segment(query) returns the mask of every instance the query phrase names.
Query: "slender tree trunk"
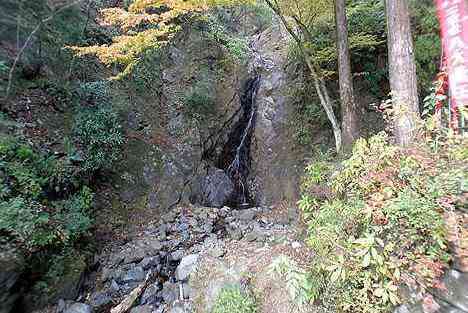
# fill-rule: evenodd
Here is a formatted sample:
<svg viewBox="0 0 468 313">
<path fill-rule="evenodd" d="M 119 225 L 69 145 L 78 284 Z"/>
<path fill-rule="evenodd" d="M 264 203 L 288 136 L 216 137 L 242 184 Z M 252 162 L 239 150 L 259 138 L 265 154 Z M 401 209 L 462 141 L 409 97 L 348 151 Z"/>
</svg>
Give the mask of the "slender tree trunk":
<svg viewBox="0 0 468 313">
<path fill-rule="evenodd" d="M 336 149 L 338 153 L 341 152 L 342 144 L 342 138 L 340 126 L 333 110 L 332 103 L 324 81 L 320 78 L 314 65 L 312 58 L 308 53 L 305 47 L 304 42 L 301 38 L 289 24 L 286 19 L 286 18 L 282 13 L 278 5 L 276 0 L 273 0 L 274 4 L 271 0 L 265 0 L 267 4 L 275 13 L 279 18 L 286 29 L 298 46 L 312 77 L 313 83 L 321 104 L 331 124 L 334 135 Z M 296 25 L 300 28 L 301 28 L 301 25 Z"/>
<path fill-rule="evenodd" d="M 354 141 L 359 137 L 359 117 L 355 101 L 352 75 L 348 38 L 348 31 L 345 0 L 335 0 L 335 13 L 336 19 L 337 41 L 338 58 L 339 84 L 341 104 L 342 123 L 341 126 L 344 146 L 351 146 Z"/>
<path fill-rule="evenodd" d="M 408 5 L 407 0 L 386 0 L 386 11 L 388 38 L 390 84 L 392 95 L 392 101 L 394 112 L 394 126 L 395 136 L 398 144 L 405 146 L 411 144 L 414 140 L 420 119 L 415 60 L 411 31 Z"/>
</svg>

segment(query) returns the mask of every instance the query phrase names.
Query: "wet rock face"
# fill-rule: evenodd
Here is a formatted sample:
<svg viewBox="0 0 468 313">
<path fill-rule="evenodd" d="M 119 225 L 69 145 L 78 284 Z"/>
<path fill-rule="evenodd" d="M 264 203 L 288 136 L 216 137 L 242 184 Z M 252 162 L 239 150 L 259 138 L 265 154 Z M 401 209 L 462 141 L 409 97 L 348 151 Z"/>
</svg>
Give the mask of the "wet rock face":
<svg viewBox="0 0 468 313">
<path fill-rule="evenodd" d="M 192 200 L 196 203 L 200 203 L 206 206 L 213 207 L 221 207 L 228 204 L 232 198 L 235 190 L 233 182 L 230 178 L 223 170 L 219 169 L 214 169 L 212 173 L 200 179 L 200 185 L 199 189 L 192 196 Z"/>
<path fill-rule="evenodd" d="M 223 59 L 223 50 L 212 44 L 205 42 L 202 36 L 193 29 L 184 30 L 167 49 L 161 62 L 159 94 L 148 101 L 134 104 L 129 108 L 127 129 L 134 135 L 130 139 L 124 157 L 125 161 L 119 199 L 127 209 L 144 206 L 151 210 L 163 211 L 179 203 L 192 203 L 218 207 L 242 202 L 267 205 L 283 200 L 296 201 L 300 168 L 296 164 L 303 159 L 303 155 L 295 153 L 296 149 L 286 123 L 292 112 L 291 102 L 288 98 L 288 86 L 294 83 L 289 80 L 286 72 L 287 64 L 287 36 L 276 26 L 258 33 L 248 33 L 246 37 L 250 42 L 251 52 L 249 64 L 238 64 L 226 71 L 218 74 L 216 62 Z M 207 112 L 200 113 L 201 119 L 195 120 L 183 112 L 186 107 L 184 92 L 192 90 L 203 77 L 199 78 L 201 62 L 208 62 L 211 75 L 210 91 L 213 103 Z M 213 167 L 221 169 L 231 178 L 235 192 L 231 194 L 231 184 L 222 175 L 206 170 Z M 238 147 L 241 155 L 236 169 L 228 170 L 236 156 Z M 223 188 L 214 185 L 219 182 Z M 252 119 L 252 126 L 247 126 Z"/>
<path fill-rule="evenodd" d="M 209 39 L 193 25 L 188 25 L 166 48 L 160 59 L 154 61 L 155 75 L 159 73 L 158 84 L 145 91 L 144 96 L 135 97 L 136 103 L 129 103 L 125 128 L 130 135 L 124 151 L 122 168 L 117 178 L 119 187 L 116 193 L 117 203 L 121 204 L 123 210 L 144 209 L 149 217 L 161 213 L 180 203 L 188 203 L 192 194 L 190 187 L 206 176 L 206 167 L 203 163 L 202 153 L 212 141 L 224 142 L 232 124 L 237 121 L 237 116 L 230 120 L 239 106 L 238 92 L 244 79 L 245 68 L 237 63 L 227 71 L 220 71 L 218 62 L 222 61 L 225 56 L 221 47 Z M 202 89 L 203 95 L 213 100 L 206 111 L 191 113 L 190 110 L 197 110 L 198 107 L 191 107 L 186 100 L 200 83 L 209 82 L 209 90 Z M 196 202 L 202 204 L 214 201 L 218 207 L 226 201 L 217 199 L 225 197 L 208 185 L 206 189 L 213 199 Z"/>
</svg>

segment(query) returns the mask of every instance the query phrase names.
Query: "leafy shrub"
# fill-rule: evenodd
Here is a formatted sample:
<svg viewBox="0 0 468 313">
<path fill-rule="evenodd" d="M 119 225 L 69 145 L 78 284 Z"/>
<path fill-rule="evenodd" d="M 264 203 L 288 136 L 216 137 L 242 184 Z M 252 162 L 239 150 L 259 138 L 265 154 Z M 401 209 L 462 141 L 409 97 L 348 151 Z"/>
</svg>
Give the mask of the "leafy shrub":
<svg viewBox="0 0 468 313">
<path fill-rule="evenodd" d="M 149 50 L 143 54 L 138 63 L 134 68 L 131 74 L 137 92 L 146 93 L 150 92 L 153 93 L 159 91 L 162 83 L 159 75 L 154 73 L 161 73 L 161 54 L 159 50 Z"/>
<path fill-rule="evenodd" d="M 212 313 L 253 313 L 257 312 L 256 305 L 254 299 L 250 296 L 241 291 L 239 287 L 231 286 L 230 287 L 226 287 L 221 290 L 217 298 L 213 308 Z"/>
<path fill-rule="evenodd" d="M 0 61 L 0 74 L 3 74 L 8 72 L 9 68 L 5 61 Z"/>
<path fill-rule="evenodd" d="M 340 171 L 326 174 L 327 169 L 333 170 L 333 166 L 321 163 L 310 165 L 306 173 L 300 207 L 305 211 L 309 232 L 308 241 L 317 254 L 317 260 L 313 265 L 312 280 L 325 284 L 309 296 L 323 299 L 329 310 L 348 312 L 387 312 L 391 306 L 402 302 L 399 286 L 414 286 L 423 293 L 428 289 L 440 287 L 440 278 L 450 259 L 448 244 L 451 239 L 447 230 L 450 224 L 445 217 L 458 205 L 467 205 L 461 196 L 466 180 L 466 142 L 448 139 L 436 153 L 431 149 L 430 140 L 417 147 L 403 149 L 390 145 L 385 134 L 380 134 L 367 140 L 361 139 L 356 142 L 351 157 L 343 162 Z M 314 184 L 326 184 L 341 197 L 331 200 L 317 198 L 309 191 Z M 456 238 L 463 235 L 456 226 L 452 226 Z"/>
<path fill-rule="evenodd" d="M 0 192 L 0 231 L 5 233 L 24 250 L 28 252 L 44 249 L 50 246 L 60 247 L 72 243 L 83 235 L 90 228 L 92 223 L 89 212 L 92 202 L 93 196 L 89 188 L 75 181 L 75 187 L 64 192 L 63 185 L 68 185 L 67 178 L 73 176 L 68 172 L 63 172 L 57 169 L 63 164 L 54 158 L 37 152 L 31 146 L 9 137 L 1 137 L 0 142 L 0 169 L 2 184 L 2 188 Z M 80 192 L 73 192 L 74 188 Z M 50 200 L 52 193 L 54 200 Z"/>
<path fill-rule="evenodd" d="M 74 128 L 74 134 L 77 141 L 84 154 L 84 159 L 83 168 L 87 171 L 94 172 L 103 169 L 111 169 L 115 162 L 119 159 L 121 149 L 124 139 L 122 128 L 117 112 L 109 105 L 94 107 L 82 108 L 75 117 Z"/>
<path fill-rule="evenodd" d="M 110 91 L 109 88 L 109 82 L 103 80 L 100 81 L 90 82 L 81 84 L 79 91 L 80 98 L 88 103 L 97 104 L 99 105 L 104 104 L 109 100 Z"/>
<path fill-rule="evenodd" d="M 308 278 L 308 273 L 297 265 L 295 261 L 286 256 L 282 255 L 273 260 L 273 261 L 269 266 L 269 272 L 273 275 L 279 275 L 283 279 L 286 288 L 291 298 L 298 307 L 298 311 L 303 312 L 305 308 L 309 305 L 309 294 L 314 293 L 315 284 L 312 284 Z"/>
<path fill-rule="evenodd" d="M 247 55 L 248 51 L 247 41 L 243 38 L 241 38 L 229 33 L 226 29 L 226 27 L 216 19 L 212 17 L 209 17 L 207 23 L 207 34 L 208 38 L 214 41 L 224 47 L 232 59 L 238 62 L 242 62 L 246 60 Z"/>
</svg>

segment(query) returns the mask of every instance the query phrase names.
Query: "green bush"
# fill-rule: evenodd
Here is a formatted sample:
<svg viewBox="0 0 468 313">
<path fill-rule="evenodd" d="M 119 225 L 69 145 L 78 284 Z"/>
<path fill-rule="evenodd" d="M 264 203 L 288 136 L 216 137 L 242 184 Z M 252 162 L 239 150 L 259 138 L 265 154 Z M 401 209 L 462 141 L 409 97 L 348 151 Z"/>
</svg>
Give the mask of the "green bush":
<svg viewBox="0 0 468 313">
<path fill-rule="evenodd" d="M 212 313 L 256 313 L 257 311 L 256 305 L 254 299 L 250 296 L 245 293 L 246 292 L 241 291 L 239 287 L 234 286 L 230 286 L 222 289 L 217 297 Z"/>
<path fill-rule="evenodd" d="M 226 49 L 228 56 L 237 62 L 243 62 L 247 59 L 248 49 L 247 41 L 243 38 L 237 36 L 228 32 L 225 26 L 217 19 L 209 15 L 207 22 L 207 31 L 206 33 L 208 38 L 214 41 Z"/>
<path fill-rule="evenodd" d="M 112 107 L 108 105 L 93 107 L 81 108 L 75 118 L 73 132 L 79 147 L 83 152 L 83 167 L 85 171 L 95 172 L 101 170 L 107 170 L 111 169 L 120 156 L 121 149 L 124 142 L 124 137 L 118 114 Z"/>
<path fill-rule="evenodd" d="M 160 50 L 147 50 L 142 56 L 131 72 L 132 81 L 134 84 L 136 92 L 156 94 L 160 91 L 162 83 L 161 80 L 160 75 L 154 74 L 162 72 L 161 65 L 161 54 Z"/>
<path fill-rule="evenodd" d="M 440 204 L 448 199 L 461 199 L 457 206 L 467 205 L 461 196 L 466 184 L 466 142 L 458 140 L 447 140 L 435 154 L 429 141 L 411 149 L 403 149 L 390 145 L 385 134 L 380 134 L 367 140 L 361 139 L 356 142 L 351 157 L 342 162 L 340 171 L 333 172 L 333 166 L 323 161 L 309 166 L 304 179 L 302 199 L 299 204 L 305 215 L 308 226 L 308 242 L 318 255 L 312 267 L 312 280 L 323 286 L 309 296 L 322 299 L 328 310 L 344 312 L 388 312 L 392 306 L 403 301 L 400 286 L 415 284 L 420 291 L 439 286 L 441 277 L 450 259 L 448 248 L 449 237 L 444 213 L 454 212 Z M 338 198 L 330 200 L 315 197 L 311 190 L 313 185 L 326 185 L 337 194 Z"/>
<path fill-rule="evenodd" d="M 82 100 L 89 104 L 89 103 L 97 105 L 102 105 L 108 102 L 110 97 L 109 82 L 103 80 L 100 81 L 90 82 L 81 84 L 79 91 L 79 95 Z"/>
<path fill-rule="evenodd" d="M 89 211 L 91 207 L 93 196 L 89 188 L 83 185 L 77 177 L 73 178 L 73 171 L 63 171 L 58 169 L 64 164 L 56 159 L 36 151 L 29 145 L 10 137 L 0 137 L 0 171 L 2 183 L 2 188 L 0 192 L 0 231 L 5 232 L 12 241 L 17 243 L 20 248 L 28 252 L 45 249 L 50 246 L 58 247 L 70 244 L 87 232 L 92 223 Z M 73 184 L 73 188 L 62 188 Z"/>
</svg>

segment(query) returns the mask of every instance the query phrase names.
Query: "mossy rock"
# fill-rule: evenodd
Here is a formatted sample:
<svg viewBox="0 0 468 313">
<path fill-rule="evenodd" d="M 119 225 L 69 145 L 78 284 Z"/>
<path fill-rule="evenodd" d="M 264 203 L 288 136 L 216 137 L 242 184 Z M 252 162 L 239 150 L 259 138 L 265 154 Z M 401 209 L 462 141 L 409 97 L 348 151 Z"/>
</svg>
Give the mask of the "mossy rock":
<svg viewBox="0 0 468 313">
<path fill-rule="evenodd" d="M 59 301 L 59 299 L 72 300 L 77 298 L 83 280 L 83 276 L 87 267 L 86 256 L 85 254 L 81 254 L 76 251 L 72 251 L 62 255 L 50 257 L 51 263 L 47 272 L 44 276 L 42 280 L 36 283 L 31 294 L 27 298 L 32 306 L 39 307 L 51 302 Z"/>
</svg>

